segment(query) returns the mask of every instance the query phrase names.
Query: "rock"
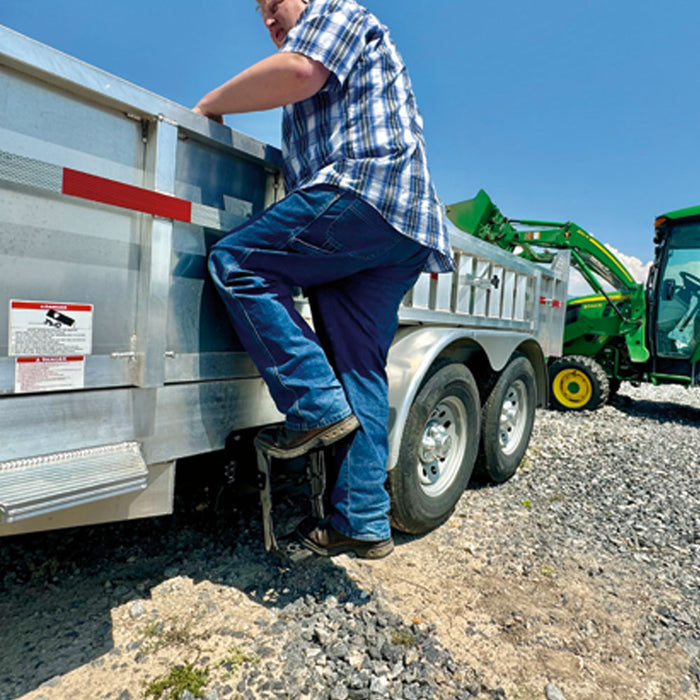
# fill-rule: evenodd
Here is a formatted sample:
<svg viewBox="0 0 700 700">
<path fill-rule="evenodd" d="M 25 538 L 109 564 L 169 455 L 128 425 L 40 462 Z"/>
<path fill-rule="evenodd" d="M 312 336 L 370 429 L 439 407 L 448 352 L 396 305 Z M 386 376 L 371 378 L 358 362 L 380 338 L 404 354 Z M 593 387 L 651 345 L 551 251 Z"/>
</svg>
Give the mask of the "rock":
<svg viewBox="0 0 700 700">
<path fill-rule="evenodd" d="M 129 609 L 129 614 L 132 619 L 137 619 L 144 615 L 146 611 L 144 605 L 142 601 L 137 601 L 131 605 Z"/>
<path fill-rule="evenodd" d="M 328 649 L 328 653 L 329 655 L 339 659 L 347 659 L 349 654 L 349 649 L 348 645 L 344 642 L 340 641 L 335 641 Z"/>
<path fill-rule="evenodd" d="M 60 685 L 62 680 L 60 676 L 54 676 L 43 683 L 41 687 L 46 687 L 55 688 Z"/>
<path fill-rule="evenodd" d="M 551 683 L 548 683 L 545 688 L 545 695 L 547 700 L 567 700 L 563 694 L 558 687 Z"/>
<path fill-rule="evenodd" d="M 372 679 L 369 690 L 370 690 L 370 693 L 376 693 L 381 695 L 385 695 L 390 685 L 389 680 L 384 676 L 380 676 Z"/>
<path fill-rule="evenodd" d="M 333 687 L 330 694 L 330 700 L 348 700 L 350 694 L 349 690 L 346 685 L 341 683 Z"/>
</svg>

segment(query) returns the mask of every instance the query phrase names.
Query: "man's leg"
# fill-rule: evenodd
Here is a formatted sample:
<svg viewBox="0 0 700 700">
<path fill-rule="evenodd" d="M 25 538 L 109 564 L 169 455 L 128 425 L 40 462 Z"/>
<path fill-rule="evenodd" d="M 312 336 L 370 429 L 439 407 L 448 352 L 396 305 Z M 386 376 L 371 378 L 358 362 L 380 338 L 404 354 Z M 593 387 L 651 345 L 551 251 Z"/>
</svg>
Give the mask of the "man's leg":
<svg viewBox="0 0 700 700">
<path fill-rule="evenodd" d="M 374 237 L 383 229 L 387 239 L 394 240 L 394 245 L 372 260 L 369 267 L 350 276 L 312 288 L 309 293 L 316 331 L 352 408 L 360 423 L 360 428 L 349 438 L 336 446 L 337 479 L 331 495 L 333 509 L 329 525 L 308 523 L 301 526 L 300 533 L 305 544 L 322 555 L 352 550 L 360 556 L 383 556 L 390 551 L 389 497 L 385 488 L 388 447 L 388 392 L 386 372 L 387 354 L 397 328 L 397 310 L 403 298 L 422 270 L 429 252 L 426 248 L 397 233 L 368 205 L 362 203 L 360 221 L 366 225 L 354 228 L 350 234 L 361 247 L 364 236 Z M 345 234 L 338 225 L 333 233 L 341 240 Z"/>
<path fill-rule="evenodd" d="M 373 268 L 392 264 L 392 254 L 397 247 L 408 243 L 423 251 L 388 225 L 377 212 L 352 193 L 323 187 L 293 193 L 251 221 L 220 240 L 212 249 L 209 264 L 212 277 L 226 305 L 231 323 L 267 384 L 279 410 L 285 414 L 287 427 L 293 431 L 309 431 L 332 424 L 349 416 L 352 412 L 344 390 L 335 374 L 317 337 L 295 309 L 291 291 L 292 286 L 321 286 Z"/>
<path fill-rule="evenodd" d="M 287 416 L 287 427 L 293 430 L 308 430 L 333 423 L 349 415 L 351 411 L 341 385 L 338 381 L 316 336 L 295 308 L 291 287 L 316 281 L 315 269 L 325 269 L 312 252 L 295 247 L 293 239 L 334 207 L 338 209 L 339 194 L 327 189 L 291 195 L 223 238 L 212 249 L 209 261 L 210 273 L 226 306 L 232 326 L 263 377 L 279 410 Z"/>
<path fill-rule="evenodd" d="M 399 265 L 368 271 L 315 290 L 311 294 L 315 322 L 353 411 L 360 423 L 360 428 L 349 438 L 336 447 L 337 479 L 331 495 L 333 510 L 329 522 L 336 531 L 354 539 L 364 541 L 386 540 L 391 534 L 388 516 L 390 501 L 385 487 L 388 450 L 388 392 L 386 372 L 387 354 L 397 328 L 397 310 L 402 298 L 415 281 L 425 259 L 425 251 L 407 239 L 406 248 L 411 252 Z"/>
</svg>

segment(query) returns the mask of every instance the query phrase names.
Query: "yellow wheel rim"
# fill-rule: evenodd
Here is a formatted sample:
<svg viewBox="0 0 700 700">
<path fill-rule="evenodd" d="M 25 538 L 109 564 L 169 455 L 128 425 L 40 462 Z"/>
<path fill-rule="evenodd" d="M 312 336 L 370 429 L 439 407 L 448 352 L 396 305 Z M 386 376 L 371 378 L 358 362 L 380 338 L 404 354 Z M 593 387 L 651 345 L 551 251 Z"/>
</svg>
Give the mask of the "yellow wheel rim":
<svg viewBox="0 0 700 700">
<path fill-rule="evenodd" d="M 573 409 L 583 407 L 591 400 L 593 393 L 592 383 L 587 375 L 579 370 L 574 368 L 569 368 L 561 371 L 556 374 L 554 378 L 552 387 L 555 398 L 562 406 Z"/>
</svg>

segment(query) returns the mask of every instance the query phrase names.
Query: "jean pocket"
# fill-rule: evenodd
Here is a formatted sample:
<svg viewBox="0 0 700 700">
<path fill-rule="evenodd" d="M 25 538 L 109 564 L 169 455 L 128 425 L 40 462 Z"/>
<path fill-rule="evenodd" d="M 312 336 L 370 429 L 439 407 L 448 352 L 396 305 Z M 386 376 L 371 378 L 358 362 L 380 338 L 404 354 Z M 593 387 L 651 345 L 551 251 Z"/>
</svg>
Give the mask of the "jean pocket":
<svg viewBox="0 0 700 700">
<path fill-rule="evenodd" d="M 389 254 L 404 237 L 390 225 L 375 208 L 361 199 L 357 198 L 351 202 L 349 206 L 334 219 L 328 231 L 328 237 L 344 248 L 350 257 L 370 262 L 375 261 Z"/>
<path fill-rule="evenodd" d="M 334 222 L 347 210 L 352 206 L 354 195 L 338 191 L 332 194 L 327 191 L 320 191 L 310 190 L 307 195 L 311 201 L 310 205 L 320 210 L 310 223 L 294 233 L 289 242 L 290 247 L 294 250 L 308 254 L 315 254 L 319 255 L 345 252 L 347 248 L 346 244 L 336 238 L 332 233 Z"/>
<path fill-rule="evenodd" d="M 325 230 L 317 226 L 309 226 L 293 238 L 289 244 L 291 249 L 302 253 L 321 255 L 346 252 L 346 248 Z"/>
</svg>

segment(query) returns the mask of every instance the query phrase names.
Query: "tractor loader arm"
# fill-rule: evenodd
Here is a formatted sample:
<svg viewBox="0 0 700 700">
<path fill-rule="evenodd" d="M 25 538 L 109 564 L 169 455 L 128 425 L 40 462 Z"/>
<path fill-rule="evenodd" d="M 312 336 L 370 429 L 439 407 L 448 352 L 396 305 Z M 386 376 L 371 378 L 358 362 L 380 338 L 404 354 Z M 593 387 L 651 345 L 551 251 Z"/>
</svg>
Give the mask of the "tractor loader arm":
<svg viewBox="0 0 700 700">
<path fill-rule="evenodd" d="M 579 226 L 572 222 L 566 223 L 507 218 L 502 214 L 484 191 L 480 190 L 475 198 L 451 205 L 446 208 L 447 217 L 459 228 L 511 252 L 519 250 L 521 256 L 537 262 L 549 262 L 554 255 L 547 249 L 566 249 L 571 251 L 573 263 L 596 293 L 603 293 L 596 274 L 618 291 L 630 291 L 639 285 L 629 272 L 610 250 Z M 517 229 L 515 225 L 532 227 L 528 230 Z"/>
</svg>

